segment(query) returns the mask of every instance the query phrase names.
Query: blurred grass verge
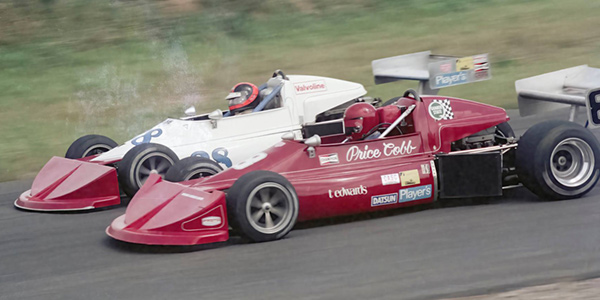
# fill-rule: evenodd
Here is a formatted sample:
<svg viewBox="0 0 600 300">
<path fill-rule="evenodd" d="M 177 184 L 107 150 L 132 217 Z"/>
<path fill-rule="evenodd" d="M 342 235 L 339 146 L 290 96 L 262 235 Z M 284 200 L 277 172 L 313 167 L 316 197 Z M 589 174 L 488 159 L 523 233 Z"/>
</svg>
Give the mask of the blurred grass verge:
<svg viewBox="0 0 600 300">
<path fill-rule="evenodd" d="M 169 116 L 179 117 L 187 106 L 195 105 L 198 112 L 227 107 L 223 98 L 234 84 L 241 81 L 264 82 L 274 69 L 281 69 L 288 74 L 321 75 L 363 83 L 371 95 L 386 99 L 400 94 L 415 83 L 394 83 L 378 86 L 373 84 L 370 62 L 374 59 L 426 50 L 439 54 L 462 55 L 489 53 L 492 61 L 493 80 L 445 89 L 441 93 L 512 108 L 516 107 L 514 80 L 579 64 L 600 65 L 600 19 L 596 15 L 600 2 L 583 0 L 564 1 L 558 0 L 461 0 L 445 1 L 423 0 L 164 0 L 93 1 L 89 0 L 13 0 L 0 3 L 0 167 L 0 181 L 32 177 L 52 155 L 62 156 L 71 142 L 81 135 L 92 133 L 107 135 L 120 143 L 149 128 Z"/>
</svg>

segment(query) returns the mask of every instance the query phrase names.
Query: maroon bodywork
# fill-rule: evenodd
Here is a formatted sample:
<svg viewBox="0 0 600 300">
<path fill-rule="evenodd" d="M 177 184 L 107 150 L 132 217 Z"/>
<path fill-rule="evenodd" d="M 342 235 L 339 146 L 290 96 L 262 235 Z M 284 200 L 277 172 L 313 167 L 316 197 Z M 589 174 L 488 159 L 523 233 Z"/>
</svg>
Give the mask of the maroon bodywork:
<svg viewBox="0 0 600 300">
<path fill-rule="evenodd" d="M 295 188 L 299 203 L 298 221 L 381 210 L 420 204 L 434 201 L 437 197 L 438 183 L 434 160 L 437 153 L 450 152 L 452 142 L 507 121 L 508 117 L 504 109 L 471 101 L 449 97 L 423 96 L 421 102 L 410 98 L 401 98 L 397 104 L 403 106 L 417 105 L 401 127 L 403 134 L 377 139 L 342 143 L 343 135 L 323 137 L 321 146 L 314 147 L 315 157 L 309 157 L 308 146 L 299 141 L 282 141 L 267 150 L 236 166 L 214 176 L 177 183 L 162 181 L 159 176 L 152 175 L 130 203 L 125 214 L 117 218 L 106 230 L 107 234 L 117 239 L 129 242 L 147 244 L 184 245 L 209 243 L 228 240 L 228 231 L 226 205 L 226 191 L 242 175 L 255 170 L 268 170 L 284 176 Z M 442 118 L 429 112 L 433 100 L 444 100 L 453 115 Z M 385 120 L 387 114 L 392 114 L 384 107 L 379 109 L 381 118 Z"/>
</svg>

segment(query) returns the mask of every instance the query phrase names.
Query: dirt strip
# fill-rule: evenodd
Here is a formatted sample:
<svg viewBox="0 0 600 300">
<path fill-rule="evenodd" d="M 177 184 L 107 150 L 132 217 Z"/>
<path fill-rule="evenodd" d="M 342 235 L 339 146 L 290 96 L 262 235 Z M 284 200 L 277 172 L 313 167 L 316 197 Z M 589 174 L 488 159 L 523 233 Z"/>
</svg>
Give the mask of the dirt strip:
<svg viewBox="0 0 600 300">
<path fill-rule="evenodd" d="M 574 282 L 561 282 L 552 284 L 529 287 L 511 291 L 494 294 L 476 296 L 459 298 L 453 298 L 450 300 L 502 300 L 506 299 L 517 300 L 523 299 L 530 300 L 579 300 L 600 299 L 600 278 Z"/>
</svg>

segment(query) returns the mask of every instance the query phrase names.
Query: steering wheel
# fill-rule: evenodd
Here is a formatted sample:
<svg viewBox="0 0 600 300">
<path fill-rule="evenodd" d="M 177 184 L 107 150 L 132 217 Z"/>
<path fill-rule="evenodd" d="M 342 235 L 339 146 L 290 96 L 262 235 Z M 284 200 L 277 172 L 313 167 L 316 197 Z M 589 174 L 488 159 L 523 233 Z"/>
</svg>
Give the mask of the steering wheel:
<svg viewBox="0 0 600 300">
<path fill-rule="evenodd" d="M 276 78 L 274 77 L 280 76 L 285 80 L 289 80 L 289 79 L 280 69 L 276 69 L 278 70 L 275 70 L 272 76 L 272 78 Z"/>
<path fill-rule="evenodd" d="M 407 96 L 412 95 L 415 100 L 421 102 L 422 102 L 422 100 L 419 94 L 413 89 L 407 89 L 403 95 L 403 97 L 409 97 Z"/>
</svg>

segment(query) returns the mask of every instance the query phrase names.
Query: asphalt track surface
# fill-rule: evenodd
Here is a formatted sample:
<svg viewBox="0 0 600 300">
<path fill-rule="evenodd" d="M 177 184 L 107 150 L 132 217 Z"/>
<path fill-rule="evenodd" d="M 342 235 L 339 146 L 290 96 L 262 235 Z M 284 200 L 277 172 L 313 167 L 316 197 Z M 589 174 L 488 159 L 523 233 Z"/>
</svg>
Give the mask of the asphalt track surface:
<svg viewBox="0 0 600 300">
<path fill-rule="evenodd" d="M 388 214 L 356 217 L 302 224 L 281 241 L 253 244 L 234 237 L 229 242 L 210 246 L 182 247 L 139 246 L 116 241 L 105 235 L 104 230 L 111 221 L 125 211 L 125 206 L 86 213 L 41 213 L 20 211 L 13 207 L 13 202 L 19 194 L 30 186 L 31 181 L 0 183 L 0 299 L 376 299 L 430 299 L 479 294 L 544 283 L 600 277 L 600 186 L 581 199 L 553 202 L 540 201 L 523 187 L 507 191 L 504 196 L 485 201 L 455 203 L 398 210 Z M 539 119 L 533 118 L 514 118 L 511 124 L 518 134 Z M 564 111 L 559 117 L 567 118 Z"/>
</svg>

